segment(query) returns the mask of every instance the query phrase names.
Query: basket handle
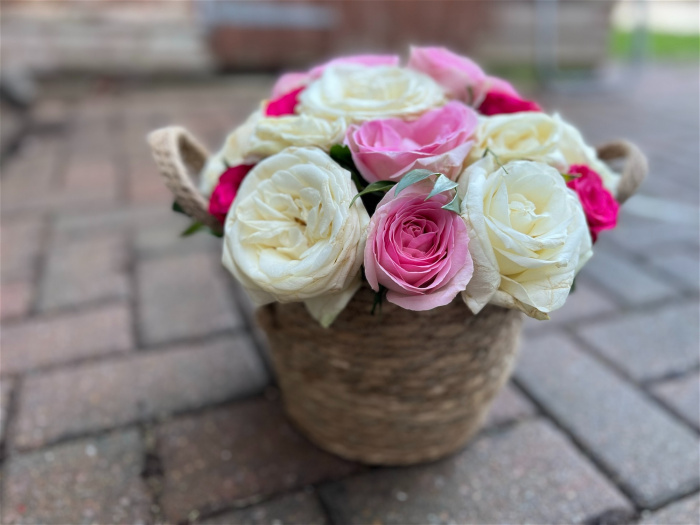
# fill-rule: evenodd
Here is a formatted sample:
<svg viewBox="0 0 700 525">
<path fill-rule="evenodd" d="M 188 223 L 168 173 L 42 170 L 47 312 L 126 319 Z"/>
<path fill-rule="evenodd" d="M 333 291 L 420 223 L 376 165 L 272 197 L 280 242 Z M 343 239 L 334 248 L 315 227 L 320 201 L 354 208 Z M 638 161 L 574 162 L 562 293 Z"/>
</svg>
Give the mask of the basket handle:
<svg viewBox="0 0 700 525">
<path fill-rule="evenodd" d="M 621 204 L 631 197 L 636 191 L 645 178 L 648 172 L 648 165 L 646 157 L 636 145 L 624 140 L 616 140 L 600 145 L 597 149 L 597 153 L 599 158 L 604 161 L 608 161 L 620 158 L 624 159 L 624 163 L 621 177 L 618 184 L 616 199 Z"/>
<path fill-rule="evenodd" d="M 147 137 L 155 160 L 167 186 L 173 194 L 177 203 L 193 218 L 207 226 L 219 235 L 222 231 L 222 225 L 213 215 L 209 214 L 207 200 L 196 187 L 193 181 L 193 175 L 201 172 L 209 156 L 208 150 L 184 128 L 177 126 L 170 126 L 151 132 Z"/>
</svg>

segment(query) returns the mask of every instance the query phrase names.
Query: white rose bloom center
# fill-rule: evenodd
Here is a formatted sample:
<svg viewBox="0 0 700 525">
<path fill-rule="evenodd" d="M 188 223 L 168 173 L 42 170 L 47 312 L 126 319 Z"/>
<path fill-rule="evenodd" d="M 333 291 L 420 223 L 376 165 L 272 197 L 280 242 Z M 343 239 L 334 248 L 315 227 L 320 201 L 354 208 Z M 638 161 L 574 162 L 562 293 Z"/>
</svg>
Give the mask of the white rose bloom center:
<svg viewBox="0 0 700 525">
<path fill-rule="evenodd" d="M 470 248 L 475 270 L 472 279 L 463 293 L 463 298 L 473 312 L 477 313 L 489 302 L 502 306 L 520 309 L 530 316 L 542 319 L 548 318 L 548 313 L 562 306 L 567 298 L 576 273 L 592 255 L 592 244 L 583 210 L 576 194 L 567 188 L 564 179 L 557 170 L 542 163 L 529 161 L 514 161 L 499 167 L 491 154 L 465 170 L 460 179 L 460 194 L 464 195 L 462 214 L 467 224 L 471 241 Z"/>
<path fill-rule="evenodd" d="M 432 79 L 426 75 L 409 69 L 391 66 L 370 67 L 346 64 L 326 68 L 321 77 L 309 85 L 300 95 L 300 113 L 307 114 L 330 120 L 343 118 L 349 123 L 356 123 L 370 120 L 393 117 L 411 118 L 416 117 L 430 109 L 443 105 L 445 101 L 442 88 Z"/>
<path fill-rule="evenodd" d="M 313 316 L 327 326 L 345 306 L 359 286 L 359 271 L 362 261 L 369 217 L 360 199 L 349 206 L 357 191 L 349 172 L 340 167 L 325 152 L 315 148 L 288 148 L 259 163 L 244 180 L 226 219 L 223 263 L 242 284 L 257 305 L 278 301 L 282 303 L 304 301 Z"/>
</svg>

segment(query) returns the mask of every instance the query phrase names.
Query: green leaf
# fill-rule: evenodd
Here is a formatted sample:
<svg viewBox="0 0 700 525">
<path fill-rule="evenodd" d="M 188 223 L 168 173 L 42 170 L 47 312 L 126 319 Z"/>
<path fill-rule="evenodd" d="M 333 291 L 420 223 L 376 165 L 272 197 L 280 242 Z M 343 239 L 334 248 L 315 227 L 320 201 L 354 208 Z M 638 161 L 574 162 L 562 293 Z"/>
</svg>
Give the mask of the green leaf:
<svg viewBox="0 0 700 525">
<path fill-rule="evenodd" d="M 330 157 L 334 160 L 340 164 L 353 164 L 351 151 L 349 147 L 345 145 L 340 144 L 336 144 L 330 147 Z"/>
<path fill-rule="evenodd" d="M 426 179 L 433 175 L 441 175 L 430 170 L 422 169 L 415 169 L 405 174 L 397 185 L 395 191 L 395 195 L 397 195 L 406 188 L 411 185 Z"/>
<path fill-rule="evenodd" d="M 436 195 L 443 192 L 456 188 L 459 185 L 445 176 L 440 174 L 435 182 L 433 190 L 429 193 L 425 200 L 427 200 Z"/>
<path fill-rule="evenodd" d="M 455 193 L 454 198 L 449 203 L 442 206 L 442 209 L 448 210 L 453 212 L 459 215 L 461 214 L 461 200 L 459 196 Z"/>
<path fill-rule="evenodd" d="M 365 186 L 365 182 L 359 173 L 353 161 L 351 152 L 349 147 L 341 144 L 336 144 L 331 146 L 329 154 L 332 159 L 342 167 L 350 172 L 353 181 L 359 191 L 363 190 Z"/>
<path fill-rule="evenodd" d="M 187 237 L 192 235 L 200 230 L 206 226 L 202 223 L 198 221 L 195 221 L 179 235 L 182 237 Z"/>
<path fill-rule="evenodd" d="M 379 312 L 381 315 L 382 304 L 387 292 L 388 292 L 388 288 L 387 288 L 380 284 L 379 286 L 379 290 L 374 293 L 374 299 L 371 311 L 371 315 L 374 315 L 377 308 L 379 308 Z"/>
<path fill-rule="evenodd" d="M 356 199 L 366 194 L 380 192 L 384 191 L 385 192 L 397 183 L 394 181 L 381 180 L 368 185 L 365 189 L 356 194 L 353 198 L 350 204 L 350 208 L 355 203 Z"/>
<path fill-rule="evenodd" d="M 172 211 L 186 215 L 188 215 L 187 213 L 180 205 L 177 201 L 173 201 L 172 207 Z"/>
</svg>

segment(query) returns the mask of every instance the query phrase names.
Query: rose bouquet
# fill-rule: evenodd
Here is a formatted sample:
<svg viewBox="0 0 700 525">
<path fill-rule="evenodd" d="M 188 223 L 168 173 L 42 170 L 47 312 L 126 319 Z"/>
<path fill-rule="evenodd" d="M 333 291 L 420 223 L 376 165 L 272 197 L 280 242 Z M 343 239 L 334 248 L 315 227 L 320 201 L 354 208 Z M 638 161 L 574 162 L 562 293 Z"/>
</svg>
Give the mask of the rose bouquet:
<svg viewBox="0 0 700 525">
<path fill-rule="evenodd" d="M 358 434 L 358 426 L 377 424 L 371 416 L 344 412 L 321 386 L 311 390 L 309 369 L 320 366 L 336 389 L 342 369 L 369 375 L 369 360 L 355 360 L 366 342 L 375 354 L 402 340 L 400 353 L 387 351 L 400 371 L 411 358 L 407 346 L 422 346 L 398 337 L 424 322 L 433 326 L 427 342 L 439 341 L 438 326 L 452 339 L 473 346 L 488 346 L 499 357 L 476 371 L 469 349 L 457 348 L 448 360 L 456 369 L 457 399 L 485 406 L 508 374 L 521 312 L 542 320 L 565 303 L 577 273 L 592 255 L 592 246 L 600 232 L 616 226 L 619 204 L 632 194 L 646 172 L 643 156 L 630 144 L 618 141 L 597 150 L 586 144 L 576 128 L 521 96 L 506 80 L 487 75 L 476 63 L 442 48 L 412 48 L 407 64 L 400 67 L 398 57 L 366 55 L 333 60 L 308 72 L 283 74 L 257 110 L 227 137 L 222 148 L 211 157 L 181 128 L 156 131 L 150 138 L 160 167 L 176 197 L 176 207 L 196 219 L 188 233 L 204 226 L 223 238 L 223 262 L 257 306 L 299 303 L 327 331 L 310 325 L 296 307 L 278 309 L 276 321 L 263 323 L 271 339 L 277 370 L 297 370 L 280 379 L 290 414 L 316 441 L 345 456 L 376 462 L 412 462 L 388 445 L 379 456 L 361 447 L 383 448 L 387 439 L 363 434 L 348 445 L 346 436 Z M 456 429 L 448 445 L 424 444 L 418 459 L 435 458 L 459 444 L 478 426 L 483 409 Z M 473 376 L 487 375 L 494 386 L 476 402 L 463 377 L 467 372 Z M 386 359 L 376 368 L 383 381 L 397 381 Z M 626 157 L 623 175 L 618 175 L 603 160 Z M 445 390 L 434 375 L 424 385 L 440 399 Z M 365 326 L 384 303 L 383 321 L 369 333 Z M 387 435 L 406 434 L 405 421 L 397 417 Z M 364 403 L 351 395 L 346 384 L 341 405 Z M 314 349 L 290 358 L 296 341 Z M 198 192 L 186 175 L 188 171 L 201 172 Z M 438 441 L 451 433 L 438 425 L 432 435 Z M 384 401 L 399 407 L 394 390 Z M 295 312 L 277 339 L 287 312 Z M 414 354 L 429 370 L 423 350 Z M 450 404 L 440 403 L 429 412 L 438 413 Z M 318 354 L 329 352 L 327 361 L 319 365 Z M 445 419 L 464 416 L 448 409 Z"/>
</svg>

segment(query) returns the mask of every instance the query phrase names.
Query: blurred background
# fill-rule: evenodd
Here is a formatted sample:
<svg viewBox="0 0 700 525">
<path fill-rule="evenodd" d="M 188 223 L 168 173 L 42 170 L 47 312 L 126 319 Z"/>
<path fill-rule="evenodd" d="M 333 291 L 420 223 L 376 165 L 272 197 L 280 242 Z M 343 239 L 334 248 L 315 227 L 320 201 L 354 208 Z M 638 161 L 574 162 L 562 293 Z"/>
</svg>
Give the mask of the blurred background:
<svg viewBox="0 0 700 525">
<path fill-rule="evenodd" d="M 697 523 L 700 519 L 698 437 L 700 430 L 699 239 L 700 167 L 700 4 L 693 0 L 308 1 L 148 0 L 2 0 L 0 28 L 0 319 L 0 522 L 5 523 L 524 523 Z M 203 234 L 179 238 L 188 221 L 171 211 L 172 198 L 160 179 L 144 138 L 151 129 L 172 124 L 184 125 L 212 149 L 265 98 L 280 71 L 303 70 L 333 56 L 362 52 L 394 52 L 407 56 L 409 43 L 443 45 L 478 60 L 488 72 L 510 79 L 522 92 L 577 126 L 591 145 L 622 137 L 637 143 L 649 157 L 651 175 L 625 207 L 617 230 L 603 233 L 566 306 L 545 323 L 527 320 L 515 375 L 496 402 L 483 432 L 464 451 L 443 461 L 411 469 L 368 469 L 324 454 L 296 433 L 283 417 L 263 338 L 255 327 L 251 305 L 220 265 L 220 240 Z"/>
</svg>

